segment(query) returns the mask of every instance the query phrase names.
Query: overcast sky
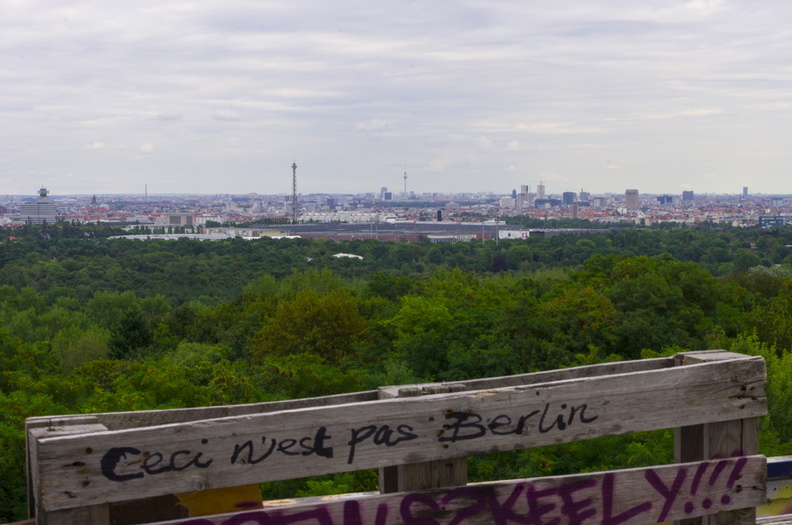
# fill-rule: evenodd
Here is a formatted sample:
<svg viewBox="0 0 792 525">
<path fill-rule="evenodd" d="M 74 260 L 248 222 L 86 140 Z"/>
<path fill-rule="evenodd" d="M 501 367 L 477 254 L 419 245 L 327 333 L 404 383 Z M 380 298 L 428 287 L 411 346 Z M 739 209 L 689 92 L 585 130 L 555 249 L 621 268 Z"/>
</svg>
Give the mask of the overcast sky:
<svg viewBox="0 0 792 525">
<path fill-rule="evenodd" d="M 409 192 L 504 192 L 543 180 L 549 193 L 566 191 L 619 192 L 635 187 L 644 193 L 739 193 L 745 185 L 753 193 L 792 193 L 792 3 L 787 0 L 418 0 L 195 0 L 188 2 L 173 0 L 1 0 L 0 5 L 0 194 L 34 195 L 43 183 L 53 195 L 131 193 L 194 193 L 291 193 L 291 163 L 296 160 L 299 193 L 353 193 L 377 191 L 383 186 L 402 192 L 406 165 Z"/>
</svg>

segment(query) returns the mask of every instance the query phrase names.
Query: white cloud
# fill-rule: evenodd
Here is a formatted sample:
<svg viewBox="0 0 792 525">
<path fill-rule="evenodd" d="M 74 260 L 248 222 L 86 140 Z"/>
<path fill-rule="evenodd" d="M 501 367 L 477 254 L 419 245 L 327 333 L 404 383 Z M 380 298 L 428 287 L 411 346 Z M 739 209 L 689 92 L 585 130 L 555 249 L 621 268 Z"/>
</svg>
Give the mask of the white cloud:
<svg viewBox="0 0 792 525">
<path fill-rule="evenodd" d="M 106 144 L 102 142 L 94 142 L 88 146 L 88 149 L 104 149 L 106 146 Z"/>
<path fill-rule="evenodd" d="M 694 109 L 683 109 L 671 112 L 663 113 L 653 113 L 640 115 L 636 118 L 653 120 L 674 118 L 679 117 L 703 117 L 723 114 L 724 110 L 717 108 L 698 108 Z"/>
<path fill-rule="evenodd" d="M 148 119 L 150 121 L 163 121 L 161 122 L 177 121 L 182 119 L 182 115 L 180 113 L 172 112 L 164 112 L 153 116 Z"/>
<path fill-rule="evenodd" d="M 218 110 L 213 113 L 212 116 L 213 119 L 219 121 L 239 121 L 240 119 L 239 115 L 235 112 L 226 110 Z"/>
<path fill-rule="evenodd" d="M 519 141 L 510 141 L 507 145 L 507 149 L 510 151 L 519 151 L 522 149 Z"/>
<path fill-rule="evenodd" d="M 784 111 L 792 108 L 792 104 L 788 102 L 772 102 L 760 104 L 753 106 L 757 109 L 767 111 Z"/>
<path fill-rule="evenodd" d="M 391 128 L 391 122 L 386 120 L 376 118 L 366 121 L 357 123 L 355 126 L 355 130 L 366 132 L 374 132 L 383 131 L 387 130 Z"/>
<path fill-rule="evenodd" d="M 579 134 L 600 133 L 603 129 L 599 127 L 581 125 L 574 122 L 536 122 L 527 124 L 523 123 L 517 125 L 518 130 L 532 133 L 543 134 Z"/>
<path fill-rule="evenodd" d="M 723 9 L 724 0 L 690 0 L 684 6 L 691 11 L 701 14 L 711 14 Z"/>
<path fill-rule="evenodd" d="M 490 138 L 485 135 L 479 135 L 476 140 L 477 144 L 481 147 L 485 149 L 489 149 L 493 147 L 494 143 Z"/>
<path fill-rule="evenodd" d="M 139 147 L 139 151 L 142 153 L 146 154 L 151 153 L 154 151 L 154 146 L 150 143 L 145 143 Z"/>
</svg>

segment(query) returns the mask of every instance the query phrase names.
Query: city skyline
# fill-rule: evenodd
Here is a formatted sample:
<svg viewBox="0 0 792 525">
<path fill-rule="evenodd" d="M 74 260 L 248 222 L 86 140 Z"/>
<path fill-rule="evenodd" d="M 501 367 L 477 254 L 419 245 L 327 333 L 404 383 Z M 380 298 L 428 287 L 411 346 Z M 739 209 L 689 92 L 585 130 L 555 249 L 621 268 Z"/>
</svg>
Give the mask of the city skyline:
<svg viewBox="0 0 792 525">
<path fill-rule="evenodd" d="M 405 181 L 412 192 L 504 193 L 544 181 L 549 193 L 580 192 L 623 193 L 628 187 L 650 194 L 739 194 L 744 185 L 756 194 L 792 194 L 787 136 L 792 134 L 788 19 L 792 5 L 774 0 L 757 5 L 746 1 L 710 0 L 629 2 L 566 0 L 550 5 L 501 1 L 370 3 L 347 0 L 331 5 L 310 0 L 296 4 L 235 0 L 164 4 L 147 0 L 124 6 L 90 0 L 86 2 L 5 2 L 0 5 L 0 119 L 0 194 L 32 195 L 41 184 L 57 194 L 137 194 L 147 182 L 150 194 L 291 194 L 292 162 L 299 164 L 299 193 L 360 193 L 386 186 L 399 194 Z"/>
</svg>

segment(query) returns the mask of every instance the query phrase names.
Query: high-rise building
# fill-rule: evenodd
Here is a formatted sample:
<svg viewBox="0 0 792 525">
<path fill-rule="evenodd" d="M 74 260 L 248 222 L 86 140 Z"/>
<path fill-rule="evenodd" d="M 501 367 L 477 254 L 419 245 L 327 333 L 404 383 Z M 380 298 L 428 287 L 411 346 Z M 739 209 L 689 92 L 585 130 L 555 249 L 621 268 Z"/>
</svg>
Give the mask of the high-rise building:
<svg viewBox="0 0 792 525">
<path fill-rule="evenodd" d="M 682 198 L 683 202 L 693 201 L 694 199 L 694 192 L 692 191 L 687 190 L 682 192 Z"/>
<path fill-rule="evenodd" d="M 572 204 L 570 207 L 570 218 L 575 219 L 579 218 L 579 206 L 576 204 Z"/>
<path fill-rule="evenodd" d="M 545 185 L 542 183 L 537 186 L 537 199 L 544 199 L 546 198 L 545 191 Z"/>
<path fill-rule="evenodd" d="M 625 192 L 625 206 L 628 208 L 634 209 L 639 207 L 639 191 L 636 189 L 627 189 Z"/>
<path fill-rule="evenodd" d="M 748 187 L 743 187 L 742 193 L 743 197 L 747 197 L 748 195 Z"/>
<path fill-rule="evenodd" d="M 54 202 L 48 196 L 48 190 L 43 187 L 39 190 L 39 198 L 33 203 L 25 203 L 20 206 L 21 219 L 28 224 L 34 224 L 39 225 L 44 223 L 53 224 L 56 222 L 56 210 Z"/>
<path fill-rule="evenodd" d="M 563 192 L 562 197 L 562 201 L 564 205 L 572 205 L 575 201 L 575 196 L 576 196 L 575 192 Z"/>
</svg>

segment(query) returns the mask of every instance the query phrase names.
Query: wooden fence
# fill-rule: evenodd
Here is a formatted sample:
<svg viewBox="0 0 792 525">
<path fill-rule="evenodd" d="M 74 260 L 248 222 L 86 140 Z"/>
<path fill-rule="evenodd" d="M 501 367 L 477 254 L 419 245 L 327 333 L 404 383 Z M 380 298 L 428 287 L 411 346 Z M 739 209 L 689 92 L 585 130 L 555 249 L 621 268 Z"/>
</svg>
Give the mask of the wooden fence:
<svg viewBox="0 0 792 525">
<path fill-rule="evenodd" d="M 147 523 L 194 525 L 226 524 L 411 525 L 523 523 L 533 525 L 635 525 L 677 520 L 686 525 L 752 523 L 766 498 L 766 459 L 757 454 L 759 416 L 766 414 L 765 363 L 761 358 L 720 351 L 681 353 L 675 357 L 605 364 L 515 376 L 450 383 L 381 388 L 377 391 L 271 403 L 190 409 L 32 418 L 27 420 L 29 512 L 36 522 L 97 525 Z M 675 428 L 675 463 L 648 468 L 466 485 L 466 456 L 666 428 Z M 294 506 L 262 506 L 257 483 L 371 468 L 380 468 L 380 494 L 307 501 Z"/>
</svg>

